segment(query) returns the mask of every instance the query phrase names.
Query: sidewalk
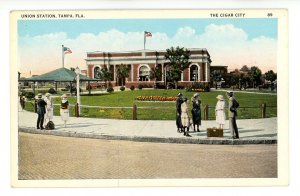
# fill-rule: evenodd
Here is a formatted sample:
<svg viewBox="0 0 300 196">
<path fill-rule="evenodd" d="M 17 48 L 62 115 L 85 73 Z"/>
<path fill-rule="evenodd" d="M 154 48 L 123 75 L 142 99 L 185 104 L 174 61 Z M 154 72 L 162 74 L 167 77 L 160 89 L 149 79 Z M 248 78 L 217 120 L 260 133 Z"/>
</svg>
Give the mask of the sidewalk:
<svg viewBox="0 0 300 196">
<path fill-rule="evenodd" d="M 150 142 L 173 143 L 211 144 L 277 144 L 277 118 L 253 119 L 237 120 L 240 135 L 240 139 L 231 140 L 228 128 L 228 120 L 225 125 L 224 136 L 223 138 L 207 138 L 206 128 L 217 126 L 216 122 L 211 120 L 207 122 L 203 120 L 200 129 L 201 132 L 190 132 L 191 137 L 186 137 L 181 133 L 178 134 L 175 121 L 139 120 L 122 120 L 106 119 L 75 117 L 70 117 L 66 129 L 64 126 L 60 116 L 54 116 L 55 130 L 44 130 L 36 129 L 37 114 L 19 109 L 18 115 L 19 131 L 31 133 L 54 135 L 63 136 L 102 139 L 124 140 Z"/>
</svg>

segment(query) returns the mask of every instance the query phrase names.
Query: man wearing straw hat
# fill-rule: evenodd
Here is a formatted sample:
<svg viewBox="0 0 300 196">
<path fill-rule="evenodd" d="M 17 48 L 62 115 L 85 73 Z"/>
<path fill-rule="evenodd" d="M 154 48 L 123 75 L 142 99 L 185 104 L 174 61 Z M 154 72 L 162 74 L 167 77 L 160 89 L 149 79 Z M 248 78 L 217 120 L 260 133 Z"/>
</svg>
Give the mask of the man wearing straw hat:
<svg viewBox="0 0 300 196">
<path fill-rule="evenodd" d="M 229 101 L 228 109 L 229 127 L 232 139 L 239 139 L 239 134 L 236 122 L 237 113 L 237 109 L 239 106 L 239 104 L 233 96 L 233 92 L 231 91 L 227 91 L 228 103 Z"/>
<path fill-rule="evenodd" d="M 48 104 L 42 99 L 42 94 L 39 93 L 38 95 L 37 106 L 37 112 L 38 116 L 37 123 L 37 129 L 41 129 L 41 130 L 45 128 L 43 126 L 44 122 L 44 116 L 46 112 L 45 106 Z"/>
</svg>

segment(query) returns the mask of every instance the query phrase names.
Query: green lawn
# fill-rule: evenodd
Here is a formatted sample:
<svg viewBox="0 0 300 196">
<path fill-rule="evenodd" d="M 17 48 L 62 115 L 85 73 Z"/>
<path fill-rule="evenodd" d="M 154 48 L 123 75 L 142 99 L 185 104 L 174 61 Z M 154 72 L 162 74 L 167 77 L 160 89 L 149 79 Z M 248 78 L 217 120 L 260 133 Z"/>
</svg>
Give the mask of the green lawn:
<svg viewBox="0 0 300 196">
<path fill-rule="evenodd" d="M 82 107 L 81 112 L 81 116 L 88 117 L 123 119 L 132 119 L 132 115 L 133 111 L 132 108 L 135 101 L 134 98 L 138 96 L 175 96 L 180 92 L 190 100 L 194 92 L 186 92 L 183 90 L 147 90 L 145 89 L 141 90 L 117 92 L 109 94 L 101 94 L 89 96 L 85 94 L 81 96 L 81 105 L 97 106 L 101 107 L 91 108 Z M 239 119 L 256 118 L 261 118 L 261 112 L 260 105 L 265 102 L 267 105 L 267 117 L 277 117 L 277 96 L 271 95 L 253 94 L 237 93 L 234 95 L 240 104 L 240 107 L 238 111 Z M 175 102 L 138 102 L 136 102 L 137 108 L 137 117 L 141 120 L 175 120 Z M 214 108 L 217 101 L 216 96 L 219 94 L 225 94 L 222 92 L 204 92 L 199 94 L 202 102 L 202 120 L 204 116 L 203 111 L 204 105 L 209 105 L 209 119 L 215 119 Z M 33 104 L 27 103 L 25 109 L 33 111 Z M 72 105 L 76 103 L 76 97 L 69 97 L 69 101 Z M 115 109 L 99 108 L 109 106 L 112 107 L 131 107 L 129 108 L 119 108 Z M 60 103 L 60 98 L 55 96 L 54 101 L 55 105 Z M 55 106 L 55 115 L 59 115 L 59 106 Z M 140 108 L 143 107 L 156 107 L 162 106 L 168 108 Z M 74 107 L 71 107 L 70 113 L 74 117 Z M 254 108 L 243 108 L 245 107 L 256 107 Z M 191 100 L 189 103 L 191 108 Z"/>
</svg>

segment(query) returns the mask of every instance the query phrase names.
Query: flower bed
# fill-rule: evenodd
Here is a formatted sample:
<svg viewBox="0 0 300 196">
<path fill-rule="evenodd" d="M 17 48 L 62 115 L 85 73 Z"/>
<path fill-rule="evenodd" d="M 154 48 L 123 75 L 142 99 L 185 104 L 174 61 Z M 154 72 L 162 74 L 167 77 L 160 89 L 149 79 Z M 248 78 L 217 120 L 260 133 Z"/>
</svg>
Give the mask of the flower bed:
<svg viewBox="0 0 300 196">
<path fill-rule="evenodd" d="M 135 98 L 135 100 L 142 101 L 176 101 L 177 97 L 172 97 L 156 96 L 139 96 Z"/>
<path fill-rule="evenodd" d="M 205 92 L 205 89 L 191 89 L 191 92 Z"/>
</svg>

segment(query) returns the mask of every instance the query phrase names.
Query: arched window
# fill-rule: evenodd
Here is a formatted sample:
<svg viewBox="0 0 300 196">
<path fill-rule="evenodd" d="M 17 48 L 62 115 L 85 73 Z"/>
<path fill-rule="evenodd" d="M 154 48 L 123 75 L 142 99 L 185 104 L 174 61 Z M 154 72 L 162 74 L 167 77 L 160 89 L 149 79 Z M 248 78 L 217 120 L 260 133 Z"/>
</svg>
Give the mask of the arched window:
<svg viewBox="0 0 300 196">
<path fill-rule="evenodd" d="M 150 77 L 150 68 L 148 66 L 144 65 L 142 65 L 139 69 L 139 81 L 149 81 Z"/>
<path fill-rule="evenodd" d="M 94 70 L 94 78 L 99 79 L 100 79 L 101 75 L 101 71 L 100 67 L 95 67 Z"/>
<path fill-rule="evenodd" d="M 194 64 L 195 65 L 191 65 L 190 68 L 190 81 L 198 81 L 199 77 L 198 70 L 198 66 Z"/>
</svg>

